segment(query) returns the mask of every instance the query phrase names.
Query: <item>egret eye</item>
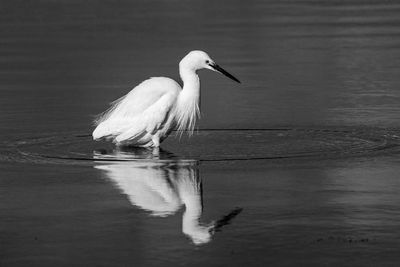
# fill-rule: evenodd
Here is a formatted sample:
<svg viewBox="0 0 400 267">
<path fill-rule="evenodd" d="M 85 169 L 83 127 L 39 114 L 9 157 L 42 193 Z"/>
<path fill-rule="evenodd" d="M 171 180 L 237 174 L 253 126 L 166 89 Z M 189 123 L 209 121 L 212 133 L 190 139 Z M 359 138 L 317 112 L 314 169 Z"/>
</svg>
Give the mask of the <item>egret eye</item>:
<svg viewBox="0 0 400 267">
<path fill-rule="evenodd" d="M 207 63 L 205 64 L 209 64 L 210 61 L 208 60 L 204 61 Z"/>
</svg>

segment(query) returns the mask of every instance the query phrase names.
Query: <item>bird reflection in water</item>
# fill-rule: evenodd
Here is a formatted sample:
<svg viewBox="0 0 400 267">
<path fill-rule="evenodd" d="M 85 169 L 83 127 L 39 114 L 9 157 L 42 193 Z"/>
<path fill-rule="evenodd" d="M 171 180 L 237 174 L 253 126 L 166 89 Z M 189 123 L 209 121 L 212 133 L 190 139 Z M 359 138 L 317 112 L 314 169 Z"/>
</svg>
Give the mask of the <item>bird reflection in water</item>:
<svg viewBox="0 0 400 267">
<path fill-rule="evenodd" d="M 117 148 L 111 153 L 107 153 L 106 151 L 94 152 L 94 158 L 98 160 L 95 168 L 105 171 L 107 177 L 113 181 L 117 187 L 123 191 L 128 197 L 131 204 L 150 212 L 152 216 L 164 217 L 175 214 L 184 204 L 185 208 L 182 221 L 182 232 L 192 240 L 197 245 L 211 242 L 212 236 L 241 212 L 242 208 L 235 208 L 229 213 L 218 220 L 205 224 L 200 222 L 203 209 L 202 200 L 202 183 L 197 166 L 198 162 L 194 160 L 176 160 L 172 154 L 162 150 L 156 149 L 134 148 L 127 149 Z M 116 161 L 107 161 L 112 158 Z M 123 161 L 128 159 L 132 159 L 129 161 Z"/>
</svg>

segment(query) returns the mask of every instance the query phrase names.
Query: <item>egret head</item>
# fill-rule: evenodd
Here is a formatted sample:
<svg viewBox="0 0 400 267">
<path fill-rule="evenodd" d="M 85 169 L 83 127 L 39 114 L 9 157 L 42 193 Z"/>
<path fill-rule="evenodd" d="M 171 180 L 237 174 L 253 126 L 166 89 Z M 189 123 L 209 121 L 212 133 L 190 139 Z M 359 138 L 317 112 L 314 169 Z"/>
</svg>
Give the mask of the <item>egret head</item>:
<svg viewBox="0 0 400 267">
<path fill-rule="evenodd" d="M 240 81 L 232 75 L 216 64 L 215 61 L 210 58 L 208 54 L 202 51 L 198 50 L 195 50 L 190 52 L 179 62 L 180 68 L 188 69 L 194 71 L 196 71 L 202 69 L 209 69 L 220 73 L 239 83 L 240 83 Z"/>
</svg>

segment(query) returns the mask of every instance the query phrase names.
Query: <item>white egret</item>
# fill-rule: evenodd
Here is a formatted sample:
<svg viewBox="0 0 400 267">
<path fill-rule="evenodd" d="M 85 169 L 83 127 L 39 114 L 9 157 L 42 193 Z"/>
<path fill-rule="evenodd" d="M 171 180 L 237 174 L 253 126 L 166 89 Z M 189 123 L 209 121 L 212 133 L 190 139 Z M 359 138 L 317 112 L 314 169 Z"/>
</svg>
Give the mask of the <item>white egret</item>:
<svg viewBox="0 0 400 267">
<path fill-rule="evenodd" d="M 179 62 L 179 73 L 183 83 L 183 88 L 175 81 L 166 77 L 153 77 L 144 81 L 134 88 L 126 95 L 112 103 L 110 108 L 105 112 L 101 114 L 95 122 L 97 126 L 92 135 L 94 140 L 106 139 L 112 141 L 118 145 L 128 145 L 146 147 L 159 147 L 160 143 L 175 129 L 179 131 L 187 130 L 191 134 L 194 128 L 196 120 L 199 116 L 200 86 L 199 78 L 197 74 L 197 70 L 204 69 L 209 69 L 223 74 L 235 81 L 240 83 L 240 81 L 219 66 L 203 51 L 191 51 Z"/>
</svg>

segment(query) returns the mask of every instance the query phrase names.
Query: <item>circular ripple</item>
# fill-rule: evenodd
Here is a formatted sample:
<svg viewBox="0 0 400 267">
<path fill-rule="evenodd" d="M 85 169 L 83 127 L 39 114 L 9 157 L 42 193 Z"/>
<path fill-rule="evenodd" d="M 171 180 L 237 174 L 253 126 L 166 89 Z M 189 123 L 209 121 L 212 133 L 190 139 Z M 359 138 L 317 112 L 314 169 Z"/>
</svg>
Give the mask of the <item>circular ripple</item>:
<svg viewBox="0 0 400 267">
<path fill-rule="evenodd" d="M 211 161 L 266 159 L 307 158 L 326 158 L 363 155 L 374 153 L 381 153 L 398 147 L 399 137 L 392 131 L 372 129 L 279 129 L 257 130 L 200 130 L 190 138 L 184 136 L 182 138 L 170 136 L 162 145 L 162 149 L 158 150 L 139 148 L 116 148 L 113 144 L 102 142 L 93 142 L 90 135 L 75 133 L 51 134 L 35 138 L 28 138 L 4 145 L 3 158 L 19 161 L 58 162 L 65 162 L 118 161 L 141 161 L 158 159 L 167 161 L 174 160 L 188 160 Z"/>
</svg>

